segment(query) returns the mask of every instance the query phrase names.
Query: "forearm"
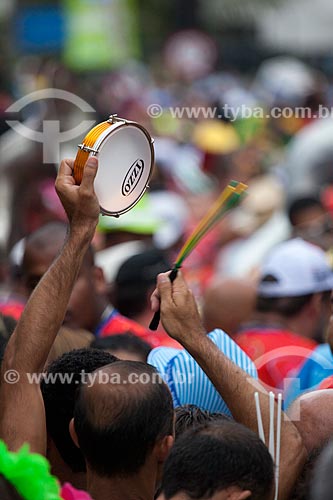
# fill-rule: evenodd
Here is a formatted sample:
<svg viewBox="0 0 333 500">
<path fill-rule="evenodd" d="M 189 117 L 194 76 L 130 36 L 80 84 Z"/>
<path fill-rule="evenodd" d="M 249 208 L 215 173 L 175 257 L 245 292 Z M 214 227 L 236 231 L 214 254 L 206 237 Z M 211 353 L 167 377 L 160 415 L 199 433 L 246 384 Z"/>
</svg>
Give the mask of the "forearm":
<svg viewBox="0 0 333 500">
<path fill-rule="evenodd" d="M 160 302 L 162 324 L 171 337 L 179 341 L 192 356 L 204 371 L 228 406 L 235 420 L 257 433 L 258 429 L 254 395 L 258 390 L 260 397 L 261 409 L 263 424 L 266 436 L 268 435 L 270 421 L 269 414 L 269 395 L 260 383 L 252 378 L 223 354 L 213 342 L 205 334 L 194 298 L 187 286 L 180 273 L 172 285 L 167 274 L 163 273 L 158 276 L 157 288 L 152 297 L 152 306 L 155 311 Z M 279 500 L 287 500 L 301 469 L 305 462 L 306 454 L 300 435 L 290 420 L 283 413 L 282 417 L 281 438 Z"/>
<path fill-rule="evenodd" d="M 69 233 L 61 253 L 40 281 L 30 298 L 19 322 L 8 344 L 4 359 L 3 368 L 9 368 L 31 373 L 42 371 L 55 338 L 63 321 L 71 293 L 84 256 L 87 250 L 94 233 L 94 226 L 83 229 L 73 230 Z"/>
<path fill-rule="evenodd" d="M 28 442 L 34 451 L 45 454 L 46 442 L 45 409 L 39 383 L 31 383 L 25 373 L 37 373 L 42 371 L 53 343 L 64 318 L 72 290 L 85 254 L 92 238 L 97 224 L 100 210 L 98 201 L 94 191 L 94 181 L 97 171 L 97 158 L 90 158 L 85 166 L 81 186 L 76 185 L 73 176 L 73 160 L 63 160 L 60 165 L 55 186 L 70 223 L 70 232 L 61 253 L 43 277 L 30 298 L 23 314 L 7 346 L 1 368 L 2 374 L 0 385 L 0 437 L 14 450 L 18 449 L 24 442 Z M 5 370 L 17 371 L 16 383 L 7 383 Z"/>
<path fill-rule="evenodd" d="M 252 430 L 257 432 L 256 417 L 256 412 L 254 402 L 254 392 L 263 390 L 263 392 L 268 399 L 267 393 L 259 383 L 252 378 L 220 351 L 207 335 L 189 335 L 187 339 L 182 343 L 186 350 L 191 354 L 207 375 L 228 406 L 232 414 L 237 421 L 242 423 Z"/>
<path fill-rule="evenodd" d="M 269 395 L 262 385 L 242 370 L 223 354 L 207 336 L 197 335 L 189 335 L 183 345 L 187 351 L 191 354 L 207 375 L 228 406 L 235 420 L 257 433 L 258 429 L 254 393 L 259 391 L 263 425 L 268 443 L 269 417 Z M 281 432 L 280 479 L 279 499 L 287 499 L 306 460 L 306 453 L 300 436 L 296 428 L 287 417 L 283 414 Z"/>
</svg>

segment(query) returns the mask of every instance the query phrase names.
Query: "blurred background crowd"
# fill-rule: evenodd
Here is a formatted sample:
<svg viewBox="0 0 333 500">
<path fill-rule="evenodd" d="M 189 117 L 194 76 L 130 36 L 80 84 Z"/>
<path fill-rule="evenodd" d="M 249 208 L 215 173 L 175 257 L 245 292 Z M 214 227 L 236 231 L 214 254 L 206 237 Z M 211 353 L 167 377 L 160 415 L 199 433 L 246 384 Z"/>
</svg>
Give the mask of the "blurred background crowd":
<svg viewBox="0 0 333 500">
<path fill-rule="evenodd" d="M 98 250 L 130 240 L 152 240 L 161 249 L 173 252 L 226 184 L 233 178 L 249 184 L 249 195 L 244 204 L 213 233 L 188 261 L 191 282 L 199 298 L 205 285 L 214 273 L 231 276 L 242 276 L 253 272 L 270 247 L 296 233 L 328 250 L 332 243 L 333 178 L 331 136 L 333 125 L 330 117 L 318 118 L 320 109 L 330 110 L 333 105 L 332 82 L 333 67 L 331 22 L 333 9 L 329 1 L 322 0 L 317 8 L 308 0 L 290 2 L 253 0 L 246 2 L 187 0 L 178 1 L 124 0 L 62 0 L 46 2 L 35 0 L 3 0 L 0 7 L 1 41 L 0 97 L 1 283 L 6 284 L 20 256 L 20 240 L 46 222 L 64 218 L 52 186 L 58 164 L 44 162 L 42 143 L 20 134 L 8 122 L 19 121 L 31 130 L 43 131 L 45 120 L 57 120 L 61 131 L 70 130 L 83 120 L 102 121 L 112 113 L 143 124 L 155 139 L 156 165 L 149 193 L 135 210 L 119 220 L 102 219 L 96 243 Z M 85 113 L 72 103 L 58 99 L 35 97 L 31 103 L 12 107 L 17 100 L 33 92 L 49 88 L 66 90 L 85 100 L 94 110 Z M 81 136 L 60 144 L 59 157 L 74 157 Z M 269 118 L 269 109 L 288 109 L 287 115 Z M 247 110 L 263 109 L 263 116 L 249 116 Z M 297 198 L 299 203 L 291 217 L 289 208 Z M 292 111 L 307 108 L 305 116 Z M 183 110 L 175 116 L 173 109 Z"/>
<path fill-rule="evenodd" d="M 331 436 L 333 397 L 333 339 L 331 295 L 333 284 L 333 3 L 329 0 L 33 0 L 0 0 L 0 245 L 0 358 L 33 289 L 62 248 L 67 229 L 65 213 L 53 187 L 61 158 L 74 158 L 85 133 L 71 133 L 87 120 L 91 127 L 113 114 L 142 124 L 154 138 L 155 165 L 148 191 L 133 209 L 118 218 L 100 217 L 92 248 L 86 254 L 71 296 L 64 321 L 45 366 L 76 349 L 90 347 L 107 351 L 123 360 L 150 361 L 164 376 L 172 374 L 170 366 L 178 361 L 184 372 L 197 369 L 194 359 L 160 326 L 156 334 L 147 330 L 151 317 L 150 299 L 158 273 L 169 270 L 186 238 L 232 179 L 248 185 L 247 196 L 200 243 L 183 265 L 183 273 L 197 301 L 206 331 L 222 328 L 209 334 L 220 350 L 242 369 L 250 356 L 252 370 L 271 391 L 284 391 L 284 409 L 295 410 L 295 400 L 304 390 L 317 389 L 300 403 L 306 407 L 302 419 L 293 418 L 308 457 L 322 448 Z M 197 387 L 172 382 L 174 407 L 191 404 L 210 412 L 226 411 L 220 390 L 206 384 L 203 374 L 196 378 Z M 307 498 L 305 490 L 292 498 Z M 294 376 L 298 384 L 285 385 Z M 180 358 L 190 357 L 182 366 Z"/>
<path fill-rule="evenodd" d="M 147 329 L 149 316 L 133 313 L 126 298 L 114 297 L 114 285 L 140 279 L 143 264 L 134 262 L 129 271 L 119 275 L 123 262 L 151 244 L 172 263 L 180 246 L 231 178 L 249 184 L 248 197 L 196 249 L 184 265 L 184 272 L 199 304 L 213 278 L 256 280 L 262 260 L 274 245 L 296 236 L 319 246 L 332 258 L 333 238 L 333 195 L 332 140 L 333 76 L 332 33 L 333 7 L 329 0 L 270 1 L 192 0 L 77 0 L 2 0 L 0 7 L 0 61 L 0 283 L 2 310 L 18 319 L 26 297 L 22 266 L 26 237 L 46 223 L 66 220 L 53 186 L 59 161 L 45 161 L 43 138 L 46 123 L 57 121 L 60 133 L 70 130 L 85 120 L 97 123 L 114 114 L 143 124 L 155 139 L 156 163 L 149 191 L 134 209 L 118 219 L 102 217 L 94 240 L 97 264 L 102 267 L 108 284 L 110 297 L 124 315 L 133 317 Z M 75 103 L 37 93 L 46 89 L 64 90 L 84 100 L 89 110 L 84 112 Z M 59 149 L 56 159 L 74 157 L 83 136 L 56 145 Z"/>
</svg>

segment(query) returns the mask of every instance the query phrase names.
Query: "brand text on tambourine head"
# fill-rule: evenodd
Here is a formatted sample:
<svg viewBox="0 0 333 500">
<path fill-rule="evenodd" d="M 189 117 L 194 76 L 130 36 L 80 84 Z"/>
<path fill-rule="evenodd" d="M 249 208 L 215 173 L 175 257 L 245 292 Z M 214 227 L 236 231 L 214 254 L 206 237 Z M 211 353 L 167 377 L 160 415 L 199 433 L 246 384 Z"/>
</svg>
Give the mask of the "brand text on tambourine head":
<svg viewBox="0 0 333 500">
<path fill-rule="evenodd" d="M 131 166 L 126 175 L 122 185 L 122 192 L 123 196 L 129 196 L 133 191 L 138 184 L 143 173 L 145 164 L 143 159 L 138 158 Z"/>
</svg>

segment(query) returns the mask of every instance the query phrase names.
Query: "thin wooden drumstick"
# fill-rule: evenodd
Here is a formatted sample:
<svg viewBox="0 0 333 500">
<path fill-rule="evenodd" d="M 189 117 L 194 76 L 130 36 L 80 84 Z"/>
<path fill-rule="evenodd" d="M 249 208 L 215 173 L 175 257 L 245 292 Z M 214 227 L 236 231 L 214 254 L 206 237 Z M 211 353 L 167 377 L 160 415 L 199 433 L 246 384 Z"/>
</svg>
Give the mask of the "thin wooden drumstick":
<svg viewBox="0 0 333 500">
<path fill-rule="evenodd" d="M 263 427 L 261 411 L 260 406 L 259 393 L 257 392 L 256 391 L 254 395 L 255 399 L 256 411 L 257 415 L 258 429 L 258 433 L 261 440 L 265 443 L 265 439 Z"/>
<path fill-rule="evenodd" d="M 225 189 L 213 206 L 199 223 L 184 244 L 178 255 L 172 271 L 169 277 L 175 279 L 178 271 L 181 267 L 184 261 L 194 249 L 201 240 L 217 223 L 226 213 L 239 204 L 245 193 L 247 186 L 244 184 L 236 181 L 232 181 Z M 156 311 L 149 325 L 149 329 L 155 331 L 158 327 L 160 319 L 160 311 Z"/>
<path fill-rule="evenodd" d="M 276 446 L 275 469 L 275 495 L 274 500 L 278 500 L 279 483 L 279 479 L 280 457 L 281 435 L 281 426 L 282 404 L 282 395 L 280 392 L 278 395 L 277 422 L 276 441 Z"/>
<path fill-rule="evenodd" d="M 270 417 L 269 438 L 269 451 L 274 461 L 275 452 L 274 434 L 274 421 L 275 397 L 273 392 L 271 391 L 269 394 L 269 413 Z"/>
</svg>

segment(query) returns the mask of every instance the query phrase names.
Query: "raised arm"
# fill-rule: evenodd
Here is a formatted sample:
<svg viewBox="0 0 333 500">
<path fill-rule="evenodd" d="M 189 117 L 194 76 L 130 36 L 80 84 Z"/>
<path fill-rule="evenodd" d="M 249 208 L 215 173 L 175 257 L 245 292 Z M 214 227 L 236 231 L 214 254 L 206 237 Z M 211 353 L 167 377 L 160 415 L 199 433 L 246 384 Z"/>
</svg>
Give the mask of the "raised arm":
<svg viewBox="0 0 333 500">
<path fill-rule="evenodd" d="M 168 273 L 158 275 L 157 288 L 152 297 L 152 309 L 157 310 L 160 301 L 161 317 L 163 325 L 170 336 L 179 342 L 193 357 L 205 372 L 228 406 L 235 420 L 257 433 L 257 420 L 254 396 L 255 391 L 259 391 L 263 423 L 267 443 L 269 424 L 269 395 L 261 384 L 253 379 L 225 356 L 207 336 L 202 324 L 195 301 L 180 273 L 172 285 L 168 277 Z M 292 422 L 283 413 L 282 418 L 279 495 L 279 500 L 286 500 L 289 496 L 305 462 L 306 452 L 299 434 Z"/>
<path fill-rule="evenodd" d="M 51 348 L 64 318 L 70 296 L 84 256 L 93 237 L 98 220 L 99 208 L 93 185 L 97 169 L 97 160 L 93 157 L 86 164 L 81 185 L 76 187 L 72 172 L 73 160 L 64 160 L 61 164 L 56 182 L 56 189 L 69 219 L 69 231 L 61 253 L 42 278 L 32 294 L 17 326 L 8 343 L 1 368 L 0 397 L 0 436 L 12 450 L 16 450 L 25 442 L 29 443 L 32 451 L 44 454 L 46 449 L 46 433 L 44 407 L 38 381 L 32 383 L 27 374 L 38 374 L 42 372 Z"/>
</svg>

